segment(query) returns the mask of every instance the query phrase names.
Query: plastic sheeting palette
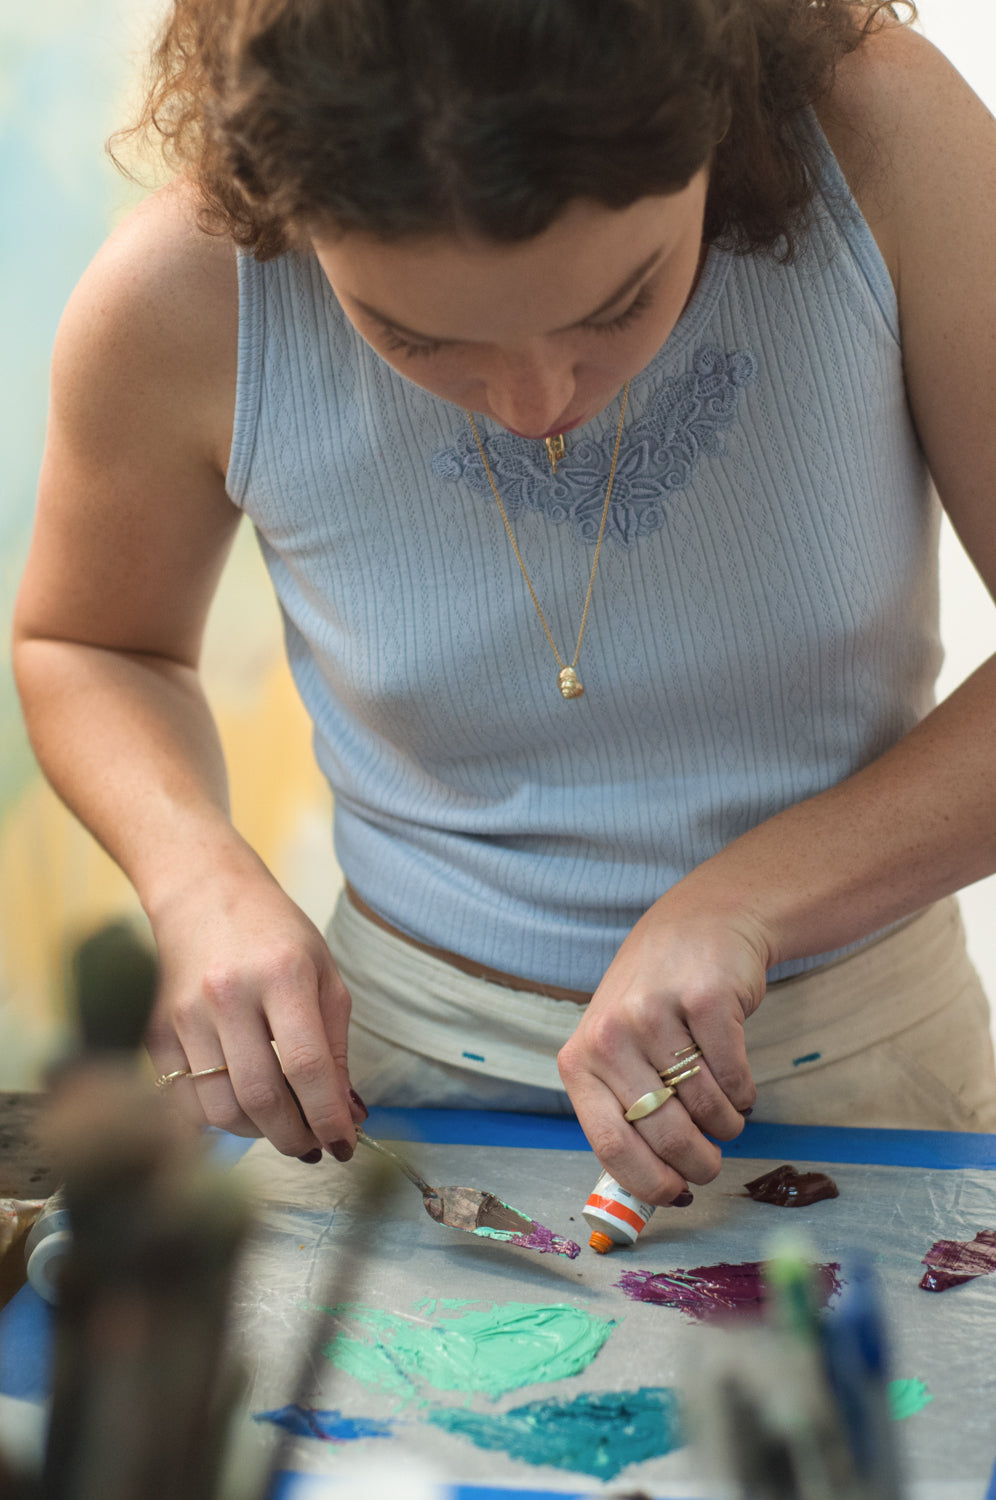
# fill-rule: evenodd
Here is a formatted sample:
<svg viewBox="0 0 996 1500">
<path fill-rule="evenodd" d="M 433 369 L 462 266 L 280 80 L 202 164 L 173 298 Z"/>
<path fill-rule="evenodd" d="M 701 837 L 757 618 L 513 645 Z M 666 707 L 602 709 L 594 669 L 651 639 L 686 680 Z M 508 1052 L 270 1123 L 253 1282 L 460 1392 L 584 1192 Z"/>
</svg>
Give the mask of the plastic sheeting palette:
<svg viewBox="0 0 996 1500">
<path fill-rule="evenodd" d="M 921 1290 L 922 1258 L 938 1238 L 968 1240 L 996 1223 L 996 1174 L 985 1170 L 820 1162 L 839 1186 L 838 1198 L 791 1210 L 749 1200 L 743 1185 L 779 1162 L 733 1156 L 686 1210 L 658 1210 L 634 1247 L 602 1257 L 588 1250 L 581 1210 L 598 1170 L 590 1151 L 409 1142 L 404 1148 L 428 1180 L 486 1188 L 586 1247 L 577 1261 L 540 1255 L 442 1228 L 427 1218 L 417 1193 L 362 1155 L 349 1165 L 302 1166 L 259 1142 L 236 1169 L 259 1203 L 258 1226 L 237 1278 L 234 1330 L 247 1369 L 248 1399 L 262 1444 L 277 1423 L 288 1445 L 285 1466 L 303 1473 L 354 1474 L 375 1455 L 427 1466 L 462 1495 L 526 1492 L 579 1495 L 638 1490 L 655 1497 L 707 1496 L 703 1453 L 686 1442 L 679 1413 L 692 1374 L 702 1363 L 706 1341 L 729 1335 L 674 1308 L 632 1301 L 618 1284 L 626 1273 L 669 1274 L 693 1268 L 764 1260 L 775 1234 L 790 1229 L 805 1236 L 816 1261 L 846 1269 L 856 1251 L 872 1259 L 890 1338 L 895 1426 L 909 1493 L 916 1500 L 984 1500 L 996 1457 L 996 1275 L 983 1276 L 940 1295 Z"/>
</svg>

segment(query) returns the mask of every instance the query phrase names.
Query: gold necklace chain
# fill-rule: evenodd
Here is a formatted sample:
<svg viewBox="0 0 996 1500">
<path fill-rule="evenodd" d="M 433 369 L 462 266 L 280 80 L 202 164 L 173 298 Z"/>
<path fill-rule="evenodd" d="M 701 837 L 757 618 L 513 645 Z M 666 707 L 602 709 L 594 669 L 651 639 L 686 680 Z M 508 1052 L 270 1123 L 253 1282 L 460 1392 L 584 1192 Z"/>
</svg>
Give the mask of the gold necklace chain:
<svg viewBox="0 0 996 1500">
<path fill-rule="evenodd" d="M 530 594 L 534 606 L 557 662 L 559 691 L 566 700 L 583 696 L 584 689 L 578 678 L 576 669 L 586 625 L 611 497 L 625 418 L 630 383 L 628 380 L 623 392 L 622 403 L 611 465 L 592 566 L 573 658 L 569 664 L 565 664 L 560 655 L 528 574 L 490 467 L 472 413 L 466 412 L 481 457 L 485 472 L 496 501 L 515 556 Z"/>
</svg>

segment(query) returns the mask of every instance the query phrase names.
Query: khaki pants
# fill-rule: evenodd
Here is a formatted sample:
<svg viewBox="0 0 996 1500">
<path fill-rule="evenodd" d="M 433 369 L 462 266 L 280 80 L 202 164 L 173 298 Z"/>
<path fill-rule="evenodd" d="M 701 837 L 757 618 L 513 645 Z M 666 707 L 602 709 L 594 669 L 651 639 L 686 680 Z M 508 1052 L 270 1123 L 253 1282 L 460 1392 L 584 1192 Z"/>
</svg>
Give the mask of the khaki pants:
<svg viewBox="0 0 996 1500">
<path fill-rule="evenodd" d="M 758 1012 L 747 1023 L 748 1057 L 759 1092 L 753 1118 L 772 1122 L 996 1132 L 996 1080 L 987 1001 L 966 951 L 957 902 L 951 897 L 923 911 L 900 928 L 842 960 L 771 986 Z M 351 1082 L 368 1104 L 496 1109 L 569 1114 L 573 1112 L 556 1070 L 556 1054 L 578 1024 L 579 1006 L 475 978 L 391 935 L 359 913 L 344 894 L 330 924 L 327 940 L 353 999 L 349 1060 Z"/>
</svg>

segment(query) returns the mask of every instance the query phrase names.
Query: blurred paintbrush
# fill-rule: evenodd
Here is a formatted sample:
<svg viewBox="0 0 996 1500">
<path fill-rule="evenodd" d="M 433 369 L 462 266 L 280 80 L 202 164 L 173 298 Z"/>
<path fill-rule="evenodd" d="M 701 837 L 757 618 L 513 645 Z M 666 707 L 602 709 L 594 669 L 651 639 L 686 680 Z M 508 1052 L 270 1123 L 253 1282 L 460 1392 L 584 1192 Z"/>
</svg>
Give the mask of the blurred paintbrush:
<svg viewBox="0 0 996 1500">
<path fill-rule="evenodd" d="M 205 1166 L 201 1141 L 158 1106 L 138 1065 L 137 1048 L 154 1001 L 156 966 L 127 930 L 116 924 L 91 938 L 78 950 L 73 963 L 81 1046 L 79 1054 L 61 1064 L 54 1076 L 50 1130 L 62 1162 L 73 1241 L 61 1277 L 52 1412 L 43 1479 L 44 1500 L 211 1500 L 235 1389 L 223 1355 L 228 1292 L 234 1254 L 246 1224 L 246 1210 L 231 1184 Z"/>
</svg>

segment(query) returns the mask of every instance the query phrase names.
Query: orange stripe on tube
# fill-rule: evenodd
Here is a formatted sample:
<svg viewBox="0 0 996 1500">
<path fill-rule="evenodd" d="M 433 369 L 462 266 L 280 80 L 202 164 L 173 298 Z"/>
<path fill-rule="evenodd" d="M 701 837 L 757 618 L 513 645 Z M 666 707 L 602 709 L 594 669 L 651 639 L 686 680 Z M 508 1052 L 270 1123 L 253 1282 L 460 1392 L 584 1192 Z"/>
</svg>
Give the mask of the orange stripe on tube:
<svg viewBox="0 0 996 1500">
<path fill-rule="evenodd" d="M 646 1220 L 618 1201 L 592 1193 L 587 1201 L 588 1206 L 603 1210 L 627 1223 L 638 1233 L 645 1227 Z"/>
</svg>

